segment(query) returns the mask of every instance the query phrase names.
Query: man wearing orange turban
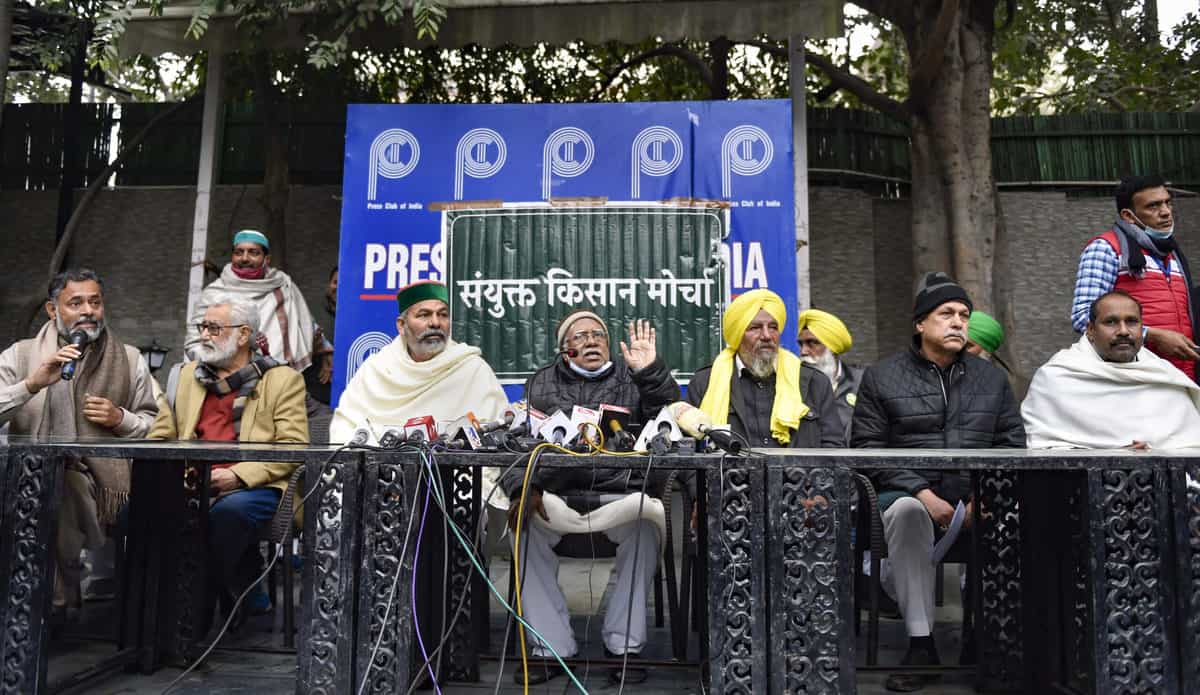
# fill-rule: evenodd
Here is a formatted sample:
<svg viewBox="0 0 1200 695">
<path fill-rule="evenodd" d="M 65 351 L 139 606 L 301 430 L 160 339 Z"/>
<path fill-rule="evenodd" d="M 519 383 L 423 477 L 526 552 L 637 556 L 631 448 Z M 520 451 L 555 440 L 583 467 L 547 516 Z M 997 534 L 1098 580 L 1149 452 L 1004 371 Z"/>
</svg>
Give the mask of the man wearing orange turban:
<svg viewBox="0 0 1200 695">
<path fill-rule="evenodd" d="M 844 446 L 844 431 L 833 400 L 833 390 L 828 378 L 818 370 L 802 363 L 799 357 L 780 346 L 780 336 L 786 325 L 787 313 L 781 297 L 769 290 L 759 289 L 744 293 L 731 303 L 724 316 L 723 333 L 727 347 L 718 354 L 711 366 L 701 369 L 694 375 L 688 388 L 687 400 L 707 413 L 714 423 L 726 424 L 753 447 L 819 448 Z"/>
</svg>

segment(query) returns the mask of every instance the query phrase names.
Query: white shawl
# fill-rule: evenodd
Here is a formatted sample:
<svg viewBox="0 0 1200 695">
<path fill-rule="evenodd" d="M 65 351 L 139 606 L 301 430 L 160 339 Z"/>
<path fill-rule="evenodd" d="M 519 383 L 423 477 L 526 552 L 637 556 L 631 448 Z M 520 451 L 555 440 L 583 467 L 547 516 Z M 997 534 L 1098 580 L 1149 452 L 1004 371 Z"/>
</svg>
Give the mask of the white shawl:
<svg viewBox="0 0 1200 695">
<path fill-rule="evenodd" d="M 205 287 L 188 324 L 185 349 L 190 359 L 196 359 L 192 352 L 201 340 L 194 326 L 203 320 L 205 310 L 222 294 L 254 304 L 258 309 L 260 332 L 266 336 L 271 356 L 302 372 L 312 363 L 314 321 L 305 299 L 299 289 L 287 274 L 275 268 L 268 268 L 264 278 L 257 280 L 244 280 L 233 273 L 231 264 L 226 264 L 217 280 Z M 276 294 L 277 288 L 282 296 L 285 326 L 280 323 L 279 300 Z"/>
<path fill-rule="evenodd" d="M 378 435 L 388 426 L 402 426 L 409 418 L 430 415 L 439 423 L 455 420 L 472 411 L 481 420 L 499 419 L 507 406 L 507 398 L 493 371 L 483 359 L 478 348 L 448 340 L 445 349 L 430 360 L 418 363 L 411 358 L 400 336 L 363 363 L 342 393 L 330 426 L 330 442 L 341 443 L 348 441 L 357 427 L 365 427 L 369 418 L 370 428 Z"/>
<path fill-rule="evenodd" d="M 1128 363 L 1105 362 L 1085 335 L 1070 348 L 1061 350 L 1036 372 L 1021 408 L 1029 448 L 1081 448 L 1098 449 L 1127 447 L 1135 440 L 1144 441 L 1156 449 L 1200 448 L 1200 388 L 1173 365 L 1144 348 L 1140 350 L 1135 361 Z"/>
</svg>

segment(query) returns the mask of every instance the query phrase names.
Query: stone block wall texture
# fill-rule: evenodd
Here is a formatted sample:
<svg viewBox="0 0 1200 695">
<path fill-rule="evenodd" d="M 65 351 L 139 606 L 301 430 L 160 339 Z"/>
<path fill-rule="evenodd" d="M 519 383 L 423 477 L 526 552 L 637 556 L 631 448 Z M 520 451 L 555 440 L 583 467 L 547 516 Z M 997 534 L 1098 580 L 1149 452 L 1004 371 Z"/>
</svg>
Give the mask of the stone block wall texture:
<svg viewBox="0 0 1200 695">
<path fill-rule="evenodd" d="M 818 186 L 810 191 L 812 296 L 814 305 L 840 315 L 855 336 L 848 360 L 864 365 L 907 346 L 910 335 L 913 282 L 909 200 L 879 199 L 857 189 Z M 173 348 L 168 361 L 180 360 L 184 334 L 188 268 L 195 194 L 190 187 L 145 187 L 104 191 L 97 197 L 71 251 L 70 263 L 91 266 L 105 276 L 109 287 L 109 312 L 114 330 L 129 344 L 142 345 L 154 338 Z M 1019 364 L 1028 373 L 1075 339 L 1068 318 L 1079 253 L 1089 238 L 1109 227 L 1116 214 L 1111 197 L 1073 197 L 1060 192 L 1003 192 L 1000 201 L 1013 243 L 1013 295 L 1018 321 L 1005 329 L 1022 347 Z M 44 294 L 46 266 L 52 250 L 57 191 L 0 191 L 0 349 L 30 330 L 16 326 L 30 298 Z M 284 268 L 301 286 L 318 321 L 324 321 L 324 291 L 330 269 L 337 263 L 340 222 L 340 189 L 335 186 L 294 186 L 287 209 L 289 235 Z M 265 225 L 260 186 L 220 186 L 213 192 L 208 258 L 219 267 L 229 261 L 232 234 L 238 229 Z M 1200 218 L 1200 197 L 1179 197 L 1176 205 L 1181 243 L 1200 272 L 1200 229 L 1188 226 Z"/>
</svg>

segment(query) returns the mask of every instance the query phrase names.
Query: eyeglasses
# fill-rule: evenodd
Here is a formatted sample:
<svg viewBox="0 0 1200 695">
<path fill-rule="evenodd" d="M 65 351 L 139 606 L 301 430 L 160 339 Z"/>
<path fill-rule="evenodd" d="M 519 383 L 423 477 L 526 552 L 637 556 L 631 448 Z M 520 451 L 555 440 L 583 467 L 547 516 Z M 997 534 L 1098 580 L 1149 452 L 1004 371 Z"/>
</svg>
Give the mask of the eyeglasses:
<svg viewBox="0 0 1200 695">
<path fill-rule="evenodd" d="M 219 338 L 222 334 L 224 328 L 235 328 L 244 326 L 247 324 L 222 324 L 214 322 L 203 322 L 193 324 L 198 334 L 202 335 L 206 332 L 214 338 Z"/>
<path fill-rule="evenodd" d="M 589 338 L 597 342 L 603 342 L 607 340 L 607 334 L 604 330 L 595 329 L 590 331 L 579 331 L 571 335 L 567 338 L 567 342 L 571 344 L 581 344 L 586 342 Z"/>
</svg>

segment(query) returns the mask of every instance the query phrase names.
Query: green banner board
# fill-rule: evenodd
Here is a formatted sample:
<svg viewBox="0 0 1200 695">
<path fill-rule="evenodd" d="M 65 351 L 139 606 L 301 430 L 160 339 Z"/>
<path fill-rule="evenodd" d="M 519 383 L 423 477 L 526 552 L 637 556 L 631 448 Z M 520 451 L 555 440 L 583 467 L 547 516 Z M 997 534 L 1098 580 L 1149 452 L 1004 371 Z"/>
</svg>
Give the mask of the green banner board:
<svg viewBox="0 0 1200 695">
<path fill-rule="evenodd" d="M 646 318 L 656 327 L 658 351 L 680 381 L 686 382 L 696 370 L 708 364 L 723 346 L 720 327 L 728 290 L 721 258 L 721 242 L 729 229 L 726 209 L 665 204 L 555 207 L 533 204 L 444 212 L 443 236 L 451 301 L 452 330 L 456 340 L 480 347 L 486 359 L 504 383 L 521 383 L 556 356 L 555 331 L 559 320 L 574 309 L 585 308 L 603 317 L 613 338 L 610 348 L 614 359 L 620 356 L 619 342 L 627 337 L 629 321 Z"/>
</svg>

